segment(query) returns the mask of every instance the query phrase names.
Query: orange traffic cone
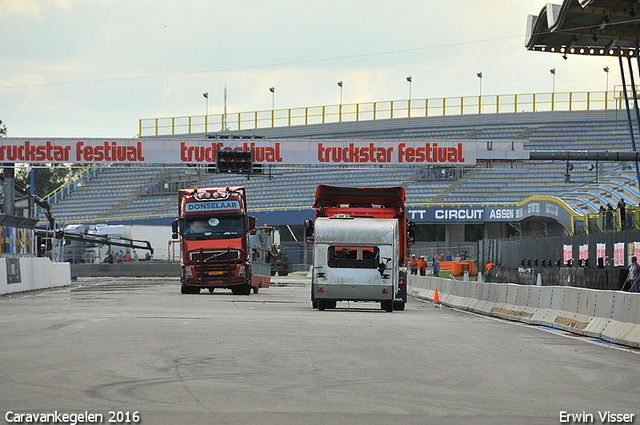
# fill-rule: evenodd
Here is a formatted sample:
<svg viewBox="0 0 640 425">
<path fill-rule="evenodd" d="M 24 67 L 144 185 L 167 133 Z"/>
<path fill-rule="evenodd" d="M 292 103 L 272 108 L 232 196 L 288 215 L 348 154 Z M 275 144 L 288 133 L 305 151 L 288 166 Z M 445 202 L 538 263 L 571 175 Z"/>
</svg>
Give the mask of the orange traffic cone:
<svg viewBox="0 0 640 425">
<path fill-rule="evenodd" d="M 435 294 L 433 299 L 433 303 L 439 303 L 439 299 L 438 290 L 436 287 L 435 292 Z"/>
</svg>

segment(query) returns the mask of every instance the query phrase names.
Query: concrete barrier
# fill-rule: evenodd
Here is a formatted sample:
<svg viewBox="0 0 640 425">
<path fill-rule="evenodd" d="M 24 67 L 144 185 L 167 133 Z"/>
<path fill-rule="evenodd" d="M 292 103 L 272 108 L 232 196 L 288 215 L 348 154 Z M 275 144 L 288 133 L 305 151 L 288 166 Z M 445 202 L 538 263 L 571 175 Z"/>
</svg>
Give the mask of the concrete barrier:
<svg viewBox="0 0 640 425">
<path fill-rule="evenodd" d="M 441 304 L 487 315 L 565 330 L 574 333 L 598 338 L 620 344 L 636 347 L 640 347 L 640 294 L 617 291 L 600 290 L 563 286 L 539 286 L 463 281 L 454 281 L 450 279 L 411 275 L 408 282 L 410 294 L 419 298 L 432 300 L 437 288 Z"/>
<path fill-rule="evenodd" d="M 32 257 L 20 258 L 5 257 L 4 259 L 0 259 L 0 294 L 5 294 L 35 290 L 70 285 L 71 283 L 70 268 L 68 263 L 54 263 L 48 258 L 36 258 Z"/>
</svg>

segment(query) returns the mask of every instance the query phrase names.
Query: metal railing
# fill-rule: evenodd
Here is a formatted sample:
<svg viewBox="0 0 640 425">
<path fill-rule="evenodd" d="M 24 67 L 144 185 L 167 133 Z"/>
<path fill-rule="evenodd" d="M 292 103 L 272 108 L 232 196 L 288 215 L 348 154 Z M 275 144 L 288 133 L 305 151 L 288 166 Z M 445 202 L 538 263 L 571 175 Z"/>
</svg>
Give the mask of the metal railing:
<svg viewBox="0 0 640 425">
<path fill-rule="evenodd" d="M 567 92 L 469 96 L 425 99 L 416 99 L 317 106 L 232 113 L 158 118 L 139 119 L 139 136 L 155 136 L 198 133 L 204 133 L 212 131 L 242 130 L 326 123 L 348 122 L 417 117 L 448 116 L 475 114 L 559 111 L 599 110 L 622 109 L 624 99 L 621 87 L 616 87 L 613 91 Z"/>
</svg>

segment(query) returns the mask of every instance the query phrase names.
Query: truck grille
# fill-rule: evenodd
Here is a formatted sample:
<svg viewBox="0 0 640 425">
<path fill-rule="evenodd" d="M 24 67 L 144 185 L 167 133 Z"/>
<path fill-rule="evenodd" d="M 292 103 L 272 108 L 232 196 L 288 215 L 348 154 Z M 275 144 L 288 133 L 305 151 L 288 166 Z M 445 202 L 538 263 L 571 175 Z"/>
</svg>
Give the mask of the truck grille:
<svg viewBox="0 0 640 425">
<path fill-rule="evenodd" d="M 238 261 L 240 258 L 240 251 L 236 250 L 214 251 L 197 251 L 190 251 L 190 257 L 191 261 L 195 262 L 199 262 L 212 263 L 221 262 Z"/>
</svg>

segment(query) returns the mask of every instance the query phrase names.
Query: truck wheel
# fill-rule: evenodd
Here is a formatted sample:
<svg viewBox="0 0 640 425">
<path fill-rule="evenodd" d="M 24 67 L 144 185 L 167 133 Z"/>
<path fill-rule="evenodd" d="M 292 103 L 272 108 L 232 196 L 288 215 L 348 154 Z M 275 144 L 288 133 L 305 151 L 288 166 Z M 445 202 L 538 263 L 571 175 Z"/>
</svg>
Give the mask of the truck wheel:
<svg viewBox="0 0 640 425">
<path fill-rule="evenodd" d="M 387 312 L 393 312 L 393 306 L 394 308 L 393 301 L 381 301 L 381 309 L 383 309 Z"/>
<path fill-rule="evenodd" d="M 259 287 L 253 286 L 252 287 L 253 293 L 256 294 L 258 293 L 259 289 Z"/>
<path fill-rule="evenodd" d="M 320 311 L 324 311 L 326 308 L 326 304 L 324 300 L 318 300 L 318 310 Z"/>
<path fill-rule="evenodd" d="M 393 309 L 399 311 L 404 311 L 405 307 L 405 303 L 403 302 L 397 302 L 393 303 Z"/>
<path fill-rule="evenodd" d="M 312 300 L 312 306 L 314 309 L 318 309 L 319 307 L 319 301 L 317 300 Z"/>
<path fill-rule="evenodd" d="M 278 272 L 279 276 L 288 276 L 288 272 L 286 271 L 280 271 Z"/>
<path fill-rule="evenodd" d="M 213 293 L 215 288 L 213 287 L 211 287 L 207 289 L 210 291 L 208 292 Z"/>
<path fill-rule="evenodd" d="M 184 294 L 189 294 L 191 293 L 190 288 L 187 287 L 183 285 L 181 285 L 181 293 Z"/>
<path fill-rule="evenodd" d="M 245 285 L 233 287 L 231 288 L 234 295 L 250 295 L 251 291 L 251 287 L 252 288 L 250 284 Z"/>
</svg>

